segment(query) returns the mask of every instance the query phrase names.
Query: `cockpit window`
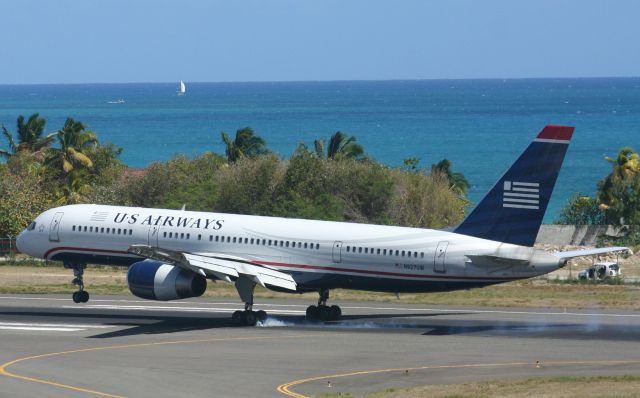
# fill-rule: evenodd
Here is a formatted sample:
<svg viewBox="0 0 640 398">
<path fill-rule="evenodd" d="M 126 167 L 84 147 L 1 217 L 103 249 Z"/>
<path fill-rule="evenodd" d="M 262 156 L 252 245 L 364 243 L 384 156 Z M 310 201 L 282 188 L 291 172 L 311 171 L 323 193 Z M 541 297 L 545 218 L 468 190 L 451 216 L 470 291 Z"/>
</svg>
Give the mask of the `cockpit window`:
<svg viewBox="0 0 640 398">
<path fill-rule="evenodd" d="M 36 226 L 36 222 L 34 221 L 32 222 L 31 222 L 27 228 L 28 231 L 30 231 L 34 230 Z"/>
</svg>

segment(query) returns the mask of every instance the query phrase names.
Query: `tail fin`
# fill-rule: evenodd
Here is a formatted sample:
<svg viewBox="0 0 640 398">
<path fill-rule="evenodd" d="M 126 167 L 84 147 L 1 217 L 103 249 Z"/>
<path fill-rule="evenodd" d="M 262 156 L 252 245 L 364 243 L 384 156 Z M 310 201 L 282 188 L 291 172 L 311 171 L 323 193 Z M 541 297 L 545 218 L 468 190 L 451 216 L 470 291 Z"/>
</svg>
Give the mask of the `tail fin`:
<svg viewBox="0 0 640 398">
<path fill-rule="evenodd" d="M 511 167 L 460 225 L 453 232 L 485 239 L 530 247 L 534 244 L 574 129 L 574 127 L 548 125 L 539 134 Z"/>
</svg>

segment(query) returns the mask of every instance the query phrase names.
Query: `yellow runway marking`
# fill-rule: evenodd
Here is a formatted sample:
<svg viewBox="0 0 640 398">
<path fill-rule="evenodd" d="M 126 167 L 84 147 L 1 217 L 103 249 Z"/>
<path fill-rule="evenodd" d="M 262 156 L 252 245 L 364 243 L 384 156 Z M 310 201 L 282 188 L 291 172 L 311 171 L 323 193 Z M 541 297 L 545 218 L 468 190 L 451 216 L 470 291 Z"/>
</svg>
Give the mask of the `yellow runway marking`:
<svg viewBox="0 0 640 398">
<path fill-rule="evenodd" d="M 314 334 L 306 334 L 304 335 L 264 336 L 219 338 L 186 340 L 166 341 L 108 346 L 97 347 L 56 352 L 49 353 L 18 358 L 0 365 L 0 375 L 21 380 L 52 386 L 62 388 L 92 395 L 113 398 L 125 398 L 122 396 L 116 395 L 85 388 L 59 383 L 48 380 L 25 376 L 10 372 L 7 369 L 15 364 L 28 361 L 53 357 L 71 354 L 100 351 L 122 349 L 136 348 L 169 345 L 186 344 L 205 343 L 225 341 L 267 340 L 311 337 L 318 336 Z"/>
<path fill-rule="evenodd" d="M 291 388 L 307 383 L 321 380 L 342 378 L 385 373 L 413 371 L 441 369 L 483 368 L 498 367 L 523 366 L 530 366 L 534 367 L 537 363 L 525 362 L 513 362 L 509 363 L 470 364 L 446 365 L 429 365 L 417 367 L 405 368 L 396 368 L 367 370 L 319 376 L 296 380 L 282 384 L 277 387 L 277 391 L 285 395 L 296 398 L 309 398 L 311 397 L 292 391 Z M 640 360 L 611 360 L 609 361 L 606 360 L 602 361 L 555 361 L 543 362 L 542 365 L 546 367 L 551 366 L 586 365 L 613 365 L 640 364 Z"/>
</svg>

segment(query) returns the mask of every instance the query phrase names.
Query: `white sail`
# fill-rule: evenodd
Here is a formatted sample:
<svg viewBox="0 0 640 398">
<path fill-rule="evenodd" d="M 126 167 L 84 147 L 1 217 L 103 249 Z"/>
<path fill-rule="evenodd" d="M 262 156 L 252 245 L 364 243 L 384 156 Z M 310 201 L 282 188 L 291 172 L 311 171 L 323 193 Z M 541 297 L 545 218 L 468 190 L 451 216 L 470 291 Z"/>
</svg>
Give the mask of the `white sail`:
<svg viewBox="0 0 640 398">
<path fill-rule="evenodd" d="M 179 94 L 185 94 L 186 92 L 186 88 L 185 84 L 181 79 L 180 83 Z"/>
</svg>

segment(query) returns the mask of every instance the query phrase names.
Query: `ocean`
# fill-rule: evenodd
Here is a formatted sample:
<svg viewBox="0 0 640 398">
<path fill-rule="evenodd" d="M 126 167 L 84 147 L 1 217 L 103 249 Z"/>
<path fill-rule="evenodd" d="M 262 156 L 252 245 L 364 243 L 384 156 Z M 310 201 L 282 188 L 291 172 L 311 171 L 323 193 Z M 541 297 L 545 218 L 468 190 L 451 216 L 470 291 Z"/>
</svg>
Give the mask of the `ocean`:
<svg viewBox="0 0 640 398">
<path fill-rule="evenodd" d="M 221 130 L 234 135 L 237 129 L 249 126 L 266 140 L 269 148 L 287 158 L 301 141 L 311 146 L 316 138 L 326 138 L 339 130 L 355 136 L 372 158 L 391 166 L 401 166 L 404 159 L 417 157 L 424 168 L 444 158 L 452 160 L 454 170 L 464 173 L 471 185 L 469 199 L 476 204 L 545 124 L 567 124 L 577 127 L 545 219 L 552 223 L 572 193 L 594 194 L 599 180 L 609 173 L 611 166 L 603 157 L 615 156 L 621 147 L 631 146 L 640 151 L 640 78 L 595 78 L 590 79 L 526 79 L 367 81 L 233 83 L 187 83 L 187 94 L 177 96 L 178 83 L 85 84 L 63 85 L 0 85 L 0 122 L 14 132 L 16 117 L 37 112 L 47 119 L 47 132 L 53 132 L 60 128 L 67 116 L 89 125 L 102 142 L 110 142 L 125 149 L 120 159 L 131 167 L 144 167 L 155 161 L 164 161 L 179 153 L 195 156 L 205 151 L 225 152 L 220 136 Z"/>
</svg>

